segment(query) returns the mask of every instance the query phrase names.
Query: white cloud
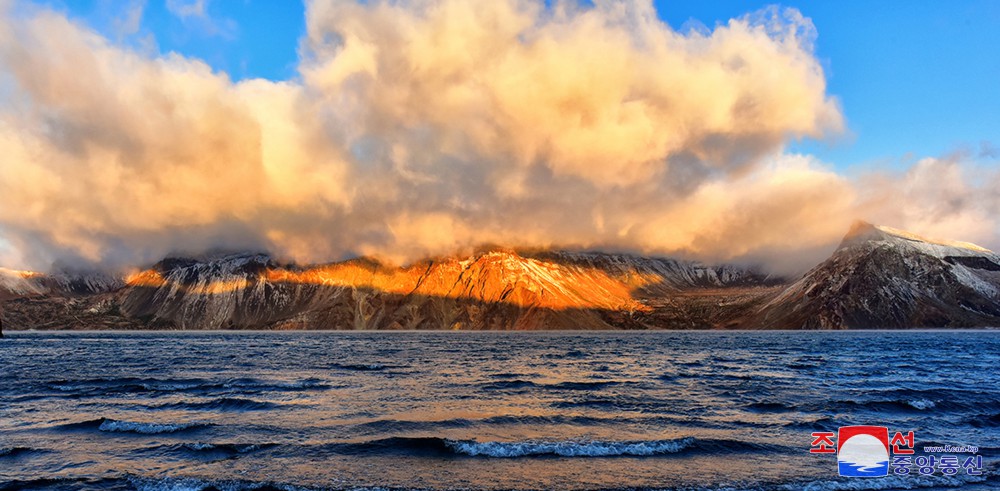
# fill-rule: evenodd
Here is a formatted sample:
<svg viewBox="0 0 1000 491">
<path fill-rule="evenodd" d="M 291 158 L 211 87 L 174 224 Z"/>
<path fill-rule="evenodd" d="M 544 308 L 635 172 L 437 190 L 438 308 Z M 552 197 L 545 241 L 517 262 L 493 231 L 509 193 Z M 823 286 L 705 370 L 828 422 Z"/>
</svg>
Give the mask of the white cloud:
<svg viewBox="0 0 1000 491">
<path fill-rule="evenodd" d="M 191 17 L 204 17 L 207 15 L 206 8 L 207 0 L 166 0 L 166 9 L 174 15 L 184 19 Z"/>
<path fill-rule="evenodd" d="M 229 18 L 211 15 L 209 11 L 210 4 L 208 0 L 166 0 L 166 6 L 168 11 L 177 17 L 187 26 L 198 30 L 201 34 L 211 37 L 220 37 L 226 39 L 235 39 L 238 33 L 238 26 L 236 22 Z"/>
<path fill-rule="evenodd" d="M 9 241 L 36 267 L 58 258 L 117 263 L 149 262 L 175 250 L 197 251 L 212 247 L 265 248 L 299 261 L 319 261 L 366 253 L 402 261 L 495 243 L 513 246 L 576 246 L 698 256 L 713 259 L 750 258 L 782 262 L 797 250 L 817 251 L 836 242 L 859 211 L 878 213 L 872 185 L 849 181 L 808 156 L 781 155 L 788 138 L 821 137 L 842 130 L 842 116 L 812 50 L 813 28 L 797 11 L 771 9 L 704 32 L 677 33 L 658 20 L 650 2 L 598 2 L 591 8 L 558 1 L 552 9 L 524 0 L 471 3 L 457 0 L 401 0 L 392 2 L 309 2 L 299 79 L 278 83 L 261 80 L 235 82 L 199 61 L 174 55 L 158 59 L 122 47 L 55 13 L 6 14 L 0 22 L 0 84 L 8 102 L 0 107 L 0 223 Z M 186 3 L 175 6 L 190 17 L 205 12 L 205 5 Z M 914 177 L 912 188 L 893 191 L 908 196 L 923 193 Z"/>
</svg>

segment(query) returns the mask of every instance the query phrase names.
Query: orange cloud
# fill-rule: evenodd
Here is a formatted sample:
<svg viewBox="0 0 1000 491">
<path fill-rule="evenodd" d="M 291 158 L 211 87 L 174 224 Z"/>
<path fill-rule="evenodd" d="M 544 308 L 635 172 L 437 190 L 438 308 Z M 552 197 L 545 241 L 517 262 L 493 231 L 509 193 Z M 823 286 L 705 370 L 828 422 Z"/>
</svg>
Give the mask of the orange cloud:
<svg viewBox="0 0 1000 491">
<path fill-rule="evenodd" d="M 549 9 L 539 2 L 508 0 L 472 4 L 455 0 L 387 2 L 309 2 L 299 79 L 281 82 L 250 80 L 236 83 L 199 61 L 172 54 L 156 58 L 118 45 L 53 11 L 7 7 L 0 20 L 0 171 L 0 229 L 29 266 L 43 267 L 55 259 L 136 265 L 178 251 L 199 252 L 212 247 L 265 249 L 301 262 L 326 261 L 363 254 L 404 262 L 492 243 L 513 246 L 579 246 L 700 255 L 712 258 L 762 257 L 804 243 L 814 247 L 834 241 L 852 217 L 853 185 L 808 158 L 780 154 L 789 137 L 822 137 L 844 126 L 836 101 L 826 94 L 824 74 L 812 51 L 813 25 L 796 11 L 774 9 L 731 21 L 708 33 L 678 33 L 659 21 L 650 2 L 597 2 L 592 8 L 561 1 Z"/>
</svg>

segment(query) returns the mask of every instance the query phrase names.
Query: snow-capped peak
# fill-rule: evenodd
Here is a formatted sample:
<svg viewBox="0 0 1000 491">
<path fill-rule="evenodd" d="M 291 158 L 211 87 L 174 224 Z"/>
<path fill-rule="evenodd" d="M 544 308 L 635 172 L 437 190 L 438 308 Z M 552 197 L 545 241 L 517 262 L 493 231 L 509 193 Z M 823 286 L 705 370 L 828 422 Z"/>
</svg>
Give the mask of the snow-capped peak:
<svg viewBox="0 0 1000 491">
<path fill-rule="evenodd" d="M 972 243 L 960 241 L 929 238 L 896 228 L 880 225 L 876 225 L 859 220 L 855 222 L 841 243 L 839 250 L 865 244 L 874 245 L 901 246 L 913 248 L 922 253 L 941 258 L 949 256 L 986 256 L 992 258 L 997 258 L 996 254 L 990 250 Z"/>
<path fill-rule="evenodd" d="M 902 230 L 886 226 L 876 226 L 877 229 L 883 232 L 896 237 L 916 242 L 920 242 L 954 248 L 966 249 L 977 252 L 992 253 L 990 250 L 969 242 L 928 238 Z"/>
</svg>

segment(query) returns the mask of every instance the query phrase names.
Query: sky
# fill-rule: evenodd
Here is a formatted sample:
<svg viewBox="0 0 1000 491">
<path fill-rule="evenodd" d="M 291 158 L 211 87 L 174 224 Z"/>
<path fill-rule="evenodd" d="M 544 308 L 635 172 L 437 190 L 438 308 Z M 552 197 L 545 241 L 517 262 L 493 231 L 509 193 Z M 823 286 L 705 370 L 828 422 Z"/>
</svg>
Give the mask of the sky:
<svg viewBox="0 0 1000 491">
<path fill-rule="evenodd" d="M 0 3 L 0 151 L 9 156 L 0 173 L 0 263 L 42 269 L 54 263 L 136 264 L 172 253 L 218 248 L 261 248 L 295 261 L 322 261 L 369 254 L 395 263 L 467 250 L 485 242 L 528 247 L 562 246 L 760 262 L 779 268 L 802 268 L 826 255 L 857 217 L 924 233 L 1000 246 L 996 188 L 1000 137 L 1000 2 L 910 2 L 602 1 L 585 4 L 502 0 L 481 9 L 455 0 L 400 0 L 395 2 L 222 0 L 10 0 Z"/>
</svg>

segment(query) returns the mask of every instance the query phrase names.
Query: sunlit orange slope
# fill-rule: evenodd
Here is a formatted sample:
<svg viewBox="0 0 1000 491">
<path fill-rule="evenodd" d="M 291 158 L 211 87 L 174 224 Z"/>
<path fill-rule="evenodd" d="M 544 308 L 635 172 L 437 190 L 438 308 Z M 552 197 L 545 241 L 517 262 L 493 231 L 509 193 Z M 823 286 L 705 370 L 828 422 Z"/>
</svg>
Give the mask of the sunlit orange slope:
<svg viewBox="0 0 1000 491">
<path fill-rule="evenodd" d="M 277 284 L 303 284 L 353 288 L 366 288 L 390 294 L 469 299 L 485 302 L 551 309 L 602 309 L 620 311 L 645 310 L 646 306 L 632 298 L 632 289 L 643 286 L 634 278 L 616 278 L 599 269 L 545 262 L 508 252 L 489 252 L 462 260 L 450 259 L 423 262 L 403 268 L 388 267 L 373 261 L 362 259 L 307 268 L 291 268 L 269 265 L 261 269 L 256 277 L 240 275 L 208 278 L 203 281 L 184 282 L 168 277 L 156 269 L 149 269 L 127 276 L 128 286 L 178 290 L 187 294 L 204 295 L 223 294 L 249 288 L 260 281 Z"/>
</svg>

